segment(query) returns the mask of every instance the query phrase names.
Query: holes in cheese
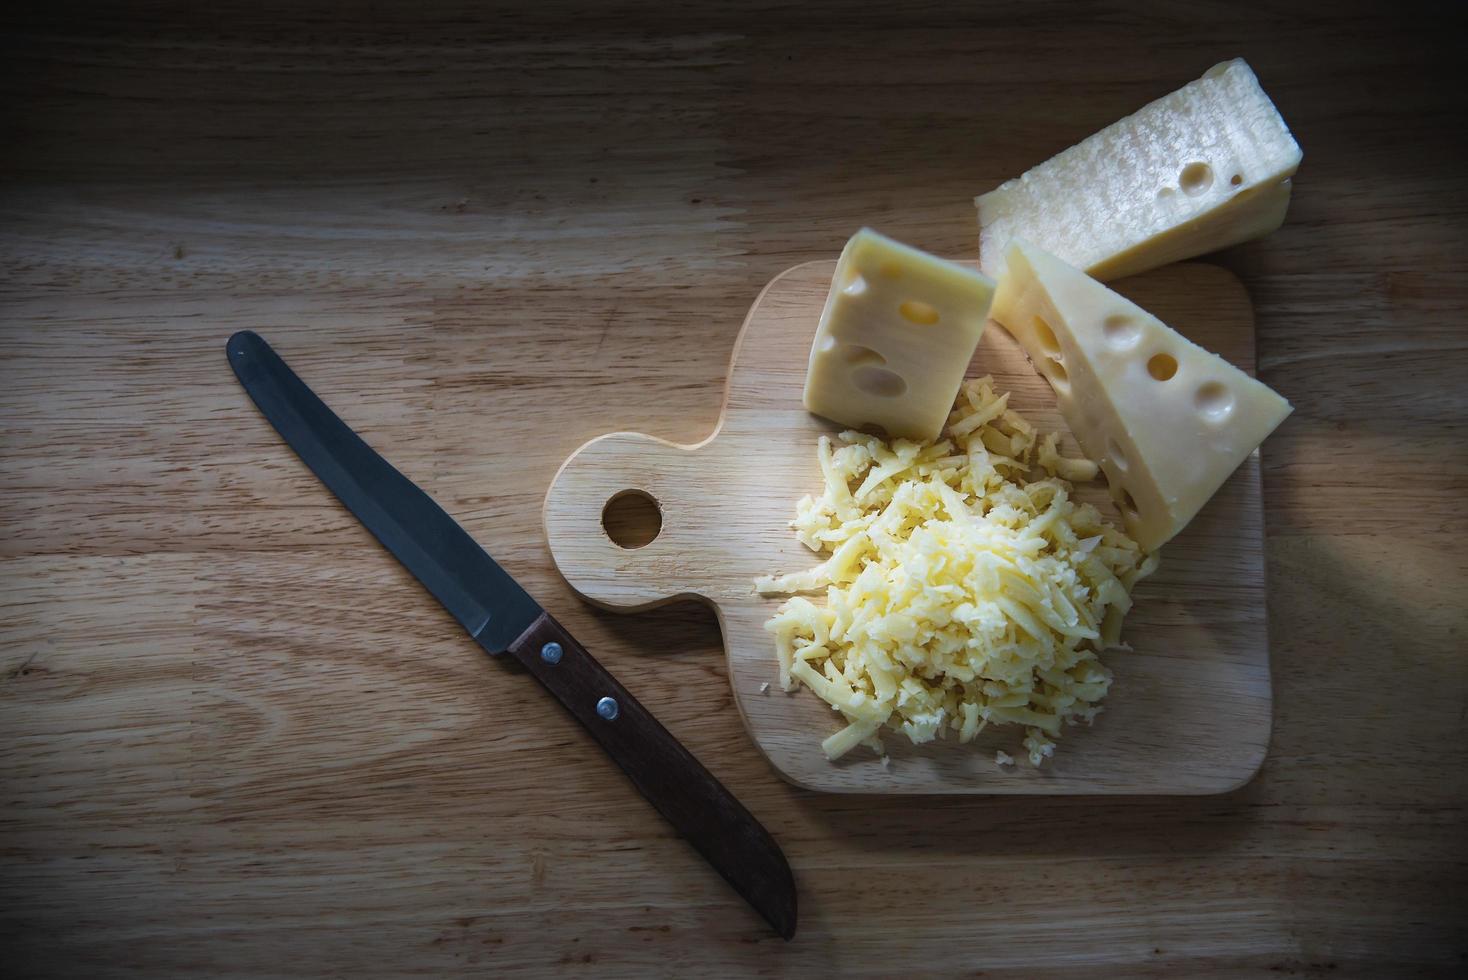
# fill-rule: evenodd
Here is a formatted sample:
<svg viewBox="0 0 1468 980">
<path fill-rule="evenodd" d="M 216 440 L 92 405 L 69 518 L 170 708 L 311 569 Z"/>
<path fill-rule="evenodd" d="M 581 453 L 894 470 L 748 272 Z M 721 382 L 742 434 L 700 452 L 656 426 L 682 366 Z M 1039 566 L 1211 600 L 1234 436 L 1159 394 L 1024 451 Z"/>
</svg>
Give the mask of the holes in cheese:
<svg viewBox="0 0 1468 980">
<path fill-rule="evenodd" d="M 1207 163 L 1195 162 L 1189 164 L 1183 168 L 1179 176 L 1179 186 L 1183 192 L 1192 196 L 1196 196 L 1205 192 L 1210 188 L 1213 180 L 1212 168 Z"/>
<path fill-rule="evenodd" d="M 1052 356 L 1060 354 L 1060 347 L 1059 342 L 1053 330 L 1041 316 L 1035 316 L 1034 321 L 1034 327 L 1038 343 L 1042 352 Z"/>
<path fill-rule="evenodd" d="M 1043 367 L 1047 378 L 1053 386 L 1068 387 L 1068 373 L 1062 362 L 1054 358 L 1048 358 Z"/>
<path fill-rule="evenodd" d="M 1181 530 L 1242 462 L 1292 410 L 1287 401 L 1260 382 L 1198 346 L 1081 271 L 1023 240 L 1012 243 L 1006 257 L 1007 274 L 995 297 L 993 316 L 1024 346 L 1040 373 L 1050 379 L 1054 368 L 1050 352 L 1057 343 L 1065 352 L 1070 397 L 1058 399 L 1059 407 L 1086 455 L 1102 464 L 1131 535 L 1144 549 L 1154 550 Z M 1043 321 L 1053 337 L 1036 328 Z"/>
<path fill-rule="evenodd" d="M 1194 397 L 1194 402 L 1200 414 L 1209 421 L 1221 423 L 1226 420 L 1232 409 L 1234 400 L 1232 392 L 1222 382 L 1210 381 L 1199 386 Z"/>
<path fill-rule="evenodd" d="M 1147 362 L 1147 371 L 1152 378 L 1158 381 L 1168 381 L 1176 375 L 1178 368 L 1178 361 L 1170 354 L 1164 352 L 1153 355 Z"/>
<path fill-rule="evenodd" d="M 1288 205 L 1291 177 L 1300 165 L 1301 151 L 1249 66 L 1241 59 L 1214 66 L 1203 77 L 1150 104 L 976 200 L 981 242 L 981 269 L 1000 279 L 1007 247 L 1012 238 L 1022 237 L 1101 280 L 1115 279 L 1260 237 L 1280 227 Z"/>
<path fill-rule="evenodd" d="M 656 539 L 661 530 L 661 511 L 657 502 L 652 496 L 641 490 L 629 489 L 613 495 L 604 507 L 602 517 L 603 529 L 614 544 L 629 550 L 644 547 Z"/>
<path fill-rule="evenodd" d="M 917 300 L 906 300 L 899 307 L 899 312 L 908 322 L 919 325 L 932 325 L 938 323 L 940 319 L 940 315 L 937 309 L 927 303 Z"/>
<path fill-rule="evenodd" d="M 1106 452 L 1105 457 L 1111 460 L 1120 471 L 1126 471 L 1128 464 L 1125 452 L 1114 438 L 1108 437 L 1106 441 Z"/>
<path fill-rule="evenodd" d="M 885 368 L 869 365 L 856 368 L 851 375 L 852 384 L 859 390 L 877 398 L 886 399 L 899 398 L 907 392 L 907 383 L 901 376 Z M 875 417 L 880 417 L 879 413 L 868 413 Z"/>
<path fill-rule="evenodd" d="M 980 272 L 939 259 L 863 228 L 845 245 L 811 351 L 804 396 L 807 409 L 844 425 L 877 427 L 894 436 L 931 441 L 941 429 L 985 324 L 995 284 Z"/>
<path fill-rule="evenodd" d="M 1141 338 L 1141 328 L 1135 319 L 1124 314 L 1113 314 L 1105 318 L 1102 327 L 1104 337 L 1109 346 L 1118 351 L 1124 351 L 1135 347 Z"/>
</svg>

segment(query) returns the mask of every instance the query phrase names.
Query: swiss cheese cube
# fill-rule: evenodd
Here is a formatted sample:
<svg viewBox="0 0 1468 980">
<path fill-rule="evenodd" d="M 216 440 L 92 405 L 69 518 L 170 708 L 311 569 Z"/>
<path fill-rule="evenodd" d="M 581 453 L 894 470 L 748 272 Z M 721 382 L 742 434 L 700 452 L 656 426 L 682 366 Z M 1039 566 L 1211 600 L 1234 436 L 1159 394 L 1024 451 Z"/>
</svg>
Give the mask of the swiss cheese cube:
<svg viewBox="0 0 1468 980">
<path fill-rule="evenodd" d="M 1282 224 L 1290 197 L 1290 179 L 1301 162 L 1301 151 L 1250 67 L 1240 59 L 1217 65 L 1199 79 L 1110 126 L 976 200 L 980 229 L 981 269 L 999 279 L 1005 250 L 1011 238 L 1022 237 L 1101 280 L 1116 279 L 1266 235 Z"/>
<path fill-rule="evenodd" d="M 852 236 L 841 255 L 811 351 L 804 397 L 806 409 L 854 429 L 877 425 L 890 436 L 926 441 L 938 438 L 986 322 L 995 287 L 993 281 L 982 273 L 896 242 L 867 228 Z"/>
<path fill-rule="evenodd" d="M 1148 551 L 1158 548 L 1187 524 L 1250 453 L 1282 422 L 1292 409 L 1287 401 L 1267 386 L 1190 341 L 1136 305 L 1074 267 L 1020 239 L 1012 242 L 1006 255 L 1007 272 L 994 301 L 994 317 L 1023 345 L 1039 372 L 1050 382 L 1064 417 L 1085 453 L 1100 464 L 1131 536 Z"/>
</svg>

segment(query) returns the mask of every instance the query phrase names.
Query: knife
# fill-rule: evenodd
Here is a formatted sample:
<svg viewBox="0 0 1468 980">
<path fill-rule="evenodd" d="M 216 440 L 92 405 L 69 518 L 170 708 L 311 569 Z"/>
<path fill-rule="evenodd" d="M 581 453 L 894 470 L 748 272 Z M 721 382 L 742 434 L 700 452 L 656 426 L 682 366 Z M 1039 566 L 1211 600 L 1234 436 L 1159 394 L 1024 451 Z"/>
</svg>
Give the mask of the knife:
<svg viewBox="0 0 1468 980">
<path fill-rule="evenodd" d="M 491 657 L 509 653 L 527 669 L 594 738 L 648 800 L 784 939 L 795 933 L 797 899 L 792 873 L 782 851 L 764 827 L 604 668 L 453 520 L 424 492 L 394 468 L 333 413 L 258 334 L 244 330 L 233 335 L 226 345 L 227 357 L 240 383 L 278 433 L 325 485 L 422 584 Z"/>
</svg>

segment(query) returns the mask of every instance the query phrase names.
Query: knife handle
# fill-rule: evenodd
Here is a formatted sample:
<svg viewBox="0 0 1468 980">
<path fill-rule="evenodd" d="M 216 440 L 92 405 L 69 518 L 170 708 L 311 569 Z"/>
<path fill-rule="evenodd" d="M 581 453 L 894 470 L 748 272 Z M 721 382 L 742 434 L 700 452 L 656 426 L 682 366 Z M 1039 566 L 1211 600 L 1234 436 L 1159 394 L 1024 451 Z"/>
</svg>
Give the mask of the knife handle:
<svg viewBox="0 0 1468 980">
<path fill-rule="evenodd" d="M 776 842 L 734 796 L 548 613 L 543 612 L 508 650 L 590 733 L 662 815 L 787 939 L 794 934 L 796 919 L 796 895 L 792 873 Z"/>
</svg>

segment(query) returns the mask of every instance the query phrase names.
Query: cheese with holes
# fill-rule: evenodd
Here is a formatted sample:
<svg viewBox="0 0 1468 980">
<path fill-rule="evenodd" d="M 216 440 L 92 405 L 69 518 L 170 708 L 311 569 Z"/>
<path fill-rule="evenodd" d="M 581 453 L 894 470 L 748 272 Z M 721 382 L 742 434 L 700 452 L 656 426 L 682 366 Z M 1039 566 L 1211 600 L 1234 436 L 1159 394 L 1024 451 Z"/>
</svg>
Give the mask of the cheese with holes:
<svg viewBox="0 0 1468 980">
<path fill-rule="evenodd" d="M 841 255 L 812 348 L 804 394 L 806 409 L 854 429 L 878 426 L 891 436 L 931 441 L 939 434 L 984 328 L 995 288 L 993 281 L 981 273 L 907 246 L 864 228 L 849 240 Z"/>
<path fill-rule="evenodd" d="M 1020 239 L 1011 244 L 1006 256 L 1007 271 L 994 302 L 994 317 L 1023 345 L 1039 372 L 1051 383 L 1063 415 L 1086 455 L 1099 462 L 1131 536 L 1146 550 L 1154 550 L 1182 530 L 1242 462 L 1293 410 L 1287 401 L 1267 386 L 1190 341 L 1136 305 L 1074 267 Z"/>
<path fill-rule="evenodd" d="M 1110 126 L 977 200 L 982 270 L 999 279 L 1010 239 L 1020 236 L 1101 280 L 1115 279 L 1264 236 L 1282 224 L 1290 197 L 1290 180 L 1301 162 L 1301 150 L 1247 63 L 1240 59 L 1217 65 L 1199 79 Z"/>
</svg>

